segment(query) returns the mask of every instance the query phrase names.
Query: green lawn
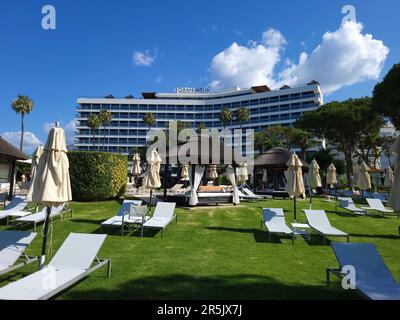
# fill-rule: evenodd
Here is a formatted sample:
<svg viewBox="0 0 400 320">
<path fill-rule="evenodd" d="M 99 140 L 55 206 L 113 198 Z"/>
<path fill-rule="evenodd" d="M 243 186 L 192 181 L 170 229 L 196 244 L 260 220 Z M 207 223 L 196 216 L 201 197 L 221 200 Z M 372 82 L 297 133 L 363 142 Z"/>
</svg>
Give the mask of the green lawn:
<svg viewBox="0 0 400 320">
<path fill-rule="evenodd" d="M 122 237 L 115 233 L 107 237 L 99 256 L 112 259 L 112 276 L 108 280 L 105 268 L 99 270 L 72 288 L 59 295 L 57 299 L 355 299 L 360 296 L 354 292 L 342 290 L 337 280 L 329 288 L 325 284 L 325 268 L 338 266 L 328 242 L 324 247 L 321 237 L 315 235 L 310 242 L 300 238 L 292 246 L 290 238 L 273 237 L 272 243 L 268 243 L 267 233 L 260 228 L 261 211 L 263 207 L 284 207 L 289 225 L 293 218 L 293 203 L 288 200 L 269 200 L 243 204 L 236 207 L 213 207 L 193 210 L 177 209 L 178 223 L 172 223 L 166 231 L 165 237 L 161 239 L 161 233 L 147 232 L 143 239 L 134 234 Z M 313 209 L 326 209 L 332 225 L 351 234 L 351 242 L 370 242 L 375 244 L 395 277 L 399 281 L 400 238 L 398 234 L 399 221 L 394 217 L 354 217 L 344 212 L 334 213 L 335 205 L 315 198 Z M 71 203 L 75 215 L 65 221 L 54 220 L 53 254 L 70 232 L 99 233 L 100 222 L 114 215 L 121 205 L 116 201 L 93 203 Z M 35 266 L 31 265 L 2 279 L 0 287 L 33 271 Z M 41 239 L 39 235 L 26 253 L 36 255 L 40 253 Z M 298 200 L 298 210 L 308 207 L 308 200 Z M 304 215 L 300 214 L 299 220 L 305 221 Z M 344 238 L 332 240 L 344 242 Z M 0 229 L 6 229 L 3 223 Z"/>
</svg>

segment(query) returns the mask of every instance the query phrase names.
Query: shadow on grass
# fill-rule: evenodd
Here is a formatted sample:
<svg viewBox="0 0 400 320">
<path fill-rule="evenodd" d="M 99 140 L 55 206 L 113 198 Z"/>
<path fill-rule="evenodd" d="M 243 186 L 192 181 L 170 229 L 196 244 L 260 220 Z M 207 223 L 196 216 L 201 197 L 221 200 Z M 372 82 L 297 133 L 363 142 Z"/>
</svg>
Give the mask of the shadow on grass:
<svg viewBox="0 0 400 320">
<path fill-rule="evenodd" d="M 89 290 L 69 290 L 60 296 L 64 299 L 208 299 L 252 299 L 256 300 L 267 299 L 300 299 L 304 300 L 317 299 L 360 299 L 356 293 L 342 290 L 339 285 L 332 284 L 330 287 L 323 285 L 317 286 L 299 285 L 288 285 L 266 276 L 251 275 L 247 274 L 223 276 L 196 276 L 180 274 L 172 274 L 170 275 L 150 276 L 133 279 L 119 284 L 112 284 L 112 279 L 105 279 L 103 283 L 106 287 L 108 283 L 110 288 L 97 288 Z M 320 276 L 322 281 L 324 277 L 324 271 Z"/>
<path fill-rule="evenodd" d="M 92 219 L 80 219 L 72 218 L 70 219 L 69 220 L 69 221 L 79 223 L 85 223 L 89 224 L 100 225 L 105 219 L 94 220 Z"/>
<path fill-rule="evenodd" d="M 271 243 L 282 244 L 281 239 L 292 239 L 289 237 L 273 235 L 271 237 L 271 241 L 269 241 L 269 239 L 268 232 L 258 229 L 252 228 L 238 228 L 218 227 L 206 227 L 207 230 L 218 231 L 226 231 L 231 232 L 242 233 L 253 234 L 254 239 L 258 243 Z"/>
<path fill-rule="evenodd" d="M 369 238 L 376 238 L 392 240 L 400 240 L 400 235 L 386 235 L 368 234 L 353 234 L 352 232 L 351 237 Z"/>
</svg>

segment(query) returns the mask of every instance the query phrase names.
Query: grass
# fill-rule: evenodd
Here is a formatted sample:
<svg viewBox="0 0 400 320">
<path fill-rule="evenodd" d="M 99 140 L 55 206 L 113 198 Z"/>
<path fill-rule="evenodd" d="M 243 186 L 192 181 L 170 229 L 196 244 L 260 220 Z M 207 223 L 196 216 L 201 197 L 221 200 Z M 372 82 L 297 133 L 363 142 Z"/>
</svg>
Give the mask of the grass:
<svg viewBox="0 0 400 320">
<path fill-rule="evenodd" d="M 325 267 L 337 267 L 337 262 L 328 243 L 324 246 L 321 237 L 314 235 L 310 241 L 299 238 L 292 246 L 290 238 L 273 237 L 269 244 L 266 231 L 260 227 L 261 211 L 263 207 L 281 207 L 285 209 L 288 225 L 293 219 L 293 203 L 289 200 L 268 200 L 241 204 L 236 207 L 213 207 L 193 210 L 177 209 L 178 223 L 171 223 L 162 239 L 160 232 L 146 232 L 144 239 L 136 235 L 121 236 L 117 233 L 109 234 L 98 256 L 112 259 L 112 275 L 110 279 L 106 278 L 106 269 L 99 270 L 86 279 L 59 295 L 56 299 L 360 299 L 359 294 L 342 290 L 339 281 L 334 281 L 330 288 L 325 285 Z M 335 202 L 329 203 L 319 199 L 313 199 L 313 209 L 326 209 L 332 225 L 351 234 L 351 242 L 367 242 L 375 244 L 396 279 L 400 280 L 398 259 L 400 255 L 400 238 L 398 234 L 399 222 L 396 217 L 354 217 L 342 211 L 335 213 Z M 112 216 L 118 211 L 120 204 L 116 201 L 92 203 L 71 203 L 75 215 L 65 221 L 57 220 L 53 221 L 53 254 L 70 232 L 100 233 L 99 223 Z M 2 286 L 34 271 L 36 266 L 31 265 L 0 280 Z M 26 253 L 36 255 L 40 252 L 41 240 L 39 235 Z M 309 207 L 308 200 L 298 200 L 298 211 Z M 298 220 L 305 221 L 305 216 L 300 212 Z M 344 238 L 330 240 L 344 242 Z M 0 229 L 7 228 L 1 224 Z"/>
</svg>

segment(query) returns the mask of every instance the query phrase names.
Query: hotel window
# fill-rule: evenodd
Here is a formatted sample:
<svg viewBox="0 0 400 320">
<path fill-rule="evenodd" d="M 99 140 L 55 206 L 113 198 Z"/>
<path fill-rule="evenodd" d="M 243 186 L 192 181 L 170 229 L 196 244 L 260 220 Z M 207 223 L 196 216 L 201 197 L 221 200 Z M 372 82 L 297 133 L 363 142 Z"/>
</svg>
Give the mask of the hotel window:
<svg viewBox="0 0 400 320">
<path fill-rule="evenodd" d="M 231 108 L 231 103 L 225 103 L 224 105 L 223 103 L 223 108 Z"/>
<path fill-rule="evenodd" d="M 264 116 L 260 117 L 260 122 L 268 122 L 270 118 L 269 116 Z"/>
<path fill-rule="evenodd" d="M 261 108 L 260 109 L 260 113 L 267 113 L 271 110 L 270 109 L 269 107 L 263 107 Z"/>
<path fill-rule="evenodd" d="M 289 99 L 289 95 L 282 95 L 284 96 L 280 96 L 280 101 L 288 101 Z"/>
<path fill-rule="evenodd" d="M 269 102 L 269 99 L 267 98 L 261 98 L 259 101 L 260 104 L 264 104 Z"/>
<path fill-rule="evenodd" d="M 146 139 L 144 138 L 139 138 L 138 140 L 138 144 L 145 144 L 146 143 Z"/>
<path fill-rule="evenodd" d="M 203 106 L 195 106 L 195 111 L 203 111 L 204 107 L 203 109 Z"/>
<path fill-rule="evenodd" d="M 271 112 L 275 112 L 279 111 L 279 106 L 271 106 L 270 109 Z"/>
<path fill-rule="evenodd" d="M 142 111 L 147 111 L 148 110 L 148 106 L 146 105 L 139 105 L 139 110 Z"/>
<path fill-rule="evenodd" d="M 138 135 L 141 136 L 146 136 L 147 132 L 146 130 L 138 130 Z"/>
<path fill-rule="evenodd" d="M 205 105 L 204 108 L 205 111 L 212 110 L 213 110 L 213 105 Z"/>
<path fill-rule="evenodd" d="M 308 98 L 315 97 L 315 93 L 312 91 L 308 92 L 303 92 L 302 94 L 302 98 Z"/>
<path fill-rule="evenodd" d="M 129 109 L 132 110 L 138 110 L 138 105 L 129 105 Z"/>
<path fill-rule="evenodd" d="M 204 117 L 204 115 L 202 114 L 195 114 L 195 118 L 198 119 L 203 119 Z"/>
<path fill-rule="evenodd" d="M 120 109 L 120 105 L 118 104 L 112 104 L 111 106 L 111 110 L 119 110 Z"/>
<path fill-rule="evenodd" d="M 128 135 L 128 130 L 124 129 L 125 130 L 120 130 L 120 133 L 119 134 L 123 136 Z"/>
<path fill-rule="evenodd" d="M 194 114 L 192 113 L 188 113 L 190 114 L 186 114 L 186 119 L 194 119 Z"/>
<path fill-rule="evenodd" d="M 297 94 L 291 94 L 290 97 L 292 100 L 296 100 L 301 98 L 301 94 L 299 93 L 295 93 Z"/>
<path fill-rule="evenodd" d="M 176 110 L 176 106 L 174 105 L 167 105 L 167 110 L 170 111 L 175 111 Z"/>
<path fill-rule="evenodd" d="M 166 119 L 171 120 L 175 120 L 176 114 L 169 113 L 171 114 L 166 114 Z"/>
<path fill-rule="evenodd" d="M 152 111 L 156 111 L 157 109 L 157 105 L 149 105 L 149 110 Z"/>
<path fill-rule="evenodd" d="M 252 105 L 258 105 L 259 104 L 259 100 L 258 99 L 254 99 L 250 101 L 250 105 L 254 106 Z"/>
<path fill-rule="evenodd" d="M 293 103 L 295 104 L 291 104 L 291 109 L 294 110 L 301 108 L 301 104 L 299 103 Z"/>
<path fill-rule="evenodd" d="M 271 97 L 270 99 L 270 103 L 274 103 L 279 102 L 279 97 Z"/>
<path fill-rule="evenodd" d="M 166 111 L 167 109 L 166 105 L 158 105 L 158 110 L 161 111 Z"/>
<path fill-rule="evenodd" d="M 100 109 L 100 104 L 92 104 L 92 108 L 91 109 L 95 110 L 98 109 L 96 110 Z"/>
<path fill-rule="evenodd" d="M 156 117 L 160 119 L 165 119 L 166 118 L 166 114 L 164 113 L 157 113 Z"/>
<path fill-rule="evenodd" d="M 181 113 L 177 114 L 176 115 L 176 119 L 182 120 L 185 119 L 185 114 L 179 114 Z"/>
<path fill-rule="evenodd" d="M 236 108 L 240 106 L 240 102 L 234 102 L 231 104 L 232 108 Z M 225 103 L 224 106 L 225 108 Z"/>
<path fill-rule="evenodd" d="M 187 110 L 185 111 L 193 111 L 194 110 L 194 106 L 190 105 L 187 105 L 185 109 Z"/>
<path fill-rule="evenodd" d="M 281 111 L 289 110 L 290 109 L 290 105 L 288 104 L 284 104 L 286 105 L 281 105 L 280 108 Z"/>
<path fill-rule="evenodd" d="M 279 120 L 279 115 L 271 115 L 270 120 L 273 121 Z"/>
<path fill-rule="evenodd" d="M 249 106 L 249 101 L 247 100 L 245 101 L 241 101 L 241 104 L 240 102 L 241 107 L 245 107 Z"/>
</svg>

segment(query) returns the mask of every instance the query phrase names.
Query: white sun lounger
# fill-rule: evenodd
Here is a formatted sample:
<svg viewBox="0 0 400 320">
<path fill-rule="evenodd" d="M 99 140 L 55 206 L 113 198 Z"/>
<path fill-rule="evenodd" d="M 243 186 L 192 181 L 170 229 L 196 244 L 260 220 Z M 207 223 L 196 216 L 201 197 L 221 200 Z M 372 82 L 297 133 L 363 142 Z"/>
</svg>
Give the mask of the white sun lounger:
<svg viewBox="0 0 400 320">
<path fill-rule="evenodd" d="M 287 235 L 292 237 L 292 243 L 294 243 L 294 232 L 286 224 L 283 209 L 279 208 L 263 208 L 263 220 L 261 220 L 261 228 L 264 224 L 268 231 L 269 237 L 269 242 L 271 242 L 271 234 L 283 235 Z"/>
<path fill-rule="evenodd" d="M 21 231 L 10 231 L 0 231 L 0 275 L 7 273 L 20 268 L 32 262 L 37 261 L 38 257 L 29 257 L 24 254 L 24 260 L 17 264 L 16 263 L 22 256 L 25 250 L 31 243 L 37 235 L 36 233 Z"/>
<path fill-rule="evenodd" d="M 242 189 L 243 191 L 246 195 L 254 197 L 255 199 L 264 200 L 266 197 L 258 195 L 257 195 L 248 188 L 244 188 Z"/>
<path fill-rule="evenodd" d="M 12 199 L 12 200 L 5 208 L 4 210 L 0 211 L 0 220 L 3 219 L 8 218 L 10 214 L 17 212 L 23 211 L 26 207 L 28 204 L 25 197 L 19 197 L 17 196 Z"/>
<path fill-rule="evenodd" d="M 155 209 L 153 216 L 143 224 L 143 229 L 162 229 L 162 238 L 164 235 L 164 230 L 168 225 L 171 221 L 175 219 L 177 223 L 177 217 L 174 212 L 177 203 L 167 202 L 158 202 Z M 142 234 L 143 236 L 143 231 Z"/>
<path fill-rule="evenodd" d="M 339 268 L 335 269 L 331 268 L 326 270 L 327 283 L 329 286 L 330 280 L 330 273 L 332 273 L 339 277 L 343 276 L 343 272 L 342 270 L 344 266 L 353 266 L 356 272 L 355 281 L 356 288 L 365 298 L 373 300 L 400 300 L 400 285 L 394 278 L 373 244 L 361 243 L 346 244 L 342 243 L 334 243 L 331 245 L 339 264 Z"/>
<path fill-rule="evenodd" d="M 98 259 L 97 255 L 107 235 L 99 234 L 87 234 L 71 233 L 64 242 L 48 265 L 43 269 L 0 288 L 0 299 L 5 300 L 45 300 L 70 287 L 77 282 L 104 265 L 108 265 L 108 277 L 110 277 L 111 265 L 111 261 L 107 259 L 103 260 Z"/>
<path fill-rule="evenodd" d="M 383 217 L 386 214 L 395 213 L 394 211 L 386 208 L 385 207 L 381 201 L 382 200 L 378 199 L 367 198 L 366 200 L 369 206 L 370 207 L 362 207 L 362 209 L 369 210 L 378 211 L 376 212 L 382 213 Z M 398 213 L 397 215 L 399 219 L 400 218 L 400 214 Z"/>
<path fill-rule="evenodd" d="M 258 198 L 245 194 L 239 189 L 238 188 L 238 193 L 240 200 L 249 200 L 253 201 L 258 200 Z"/>
<path fill-rule="evenodd" d="M 119 210 L 115 216 L 101 223 L 101 228 L 105 227 L 106 229 L 107 227 L 114 228 L 112 227 L 122 228 L 122 225 L 123 217 L 129 214 L 130 206 L 131 205 L 136 205 L 140 206 L 143 202 L 140 200 L 124 200 Z"/>
<path fill-rule="evenodd" d="M 47 213 L 47 209 L 45 206 L 40 212 L 29 215 L 15 220 L 18 225 L 23 225 L 23 226 L 31 224 L 33 224 L 33 229 L 35 232 L 37 224 L 45 221 L 46 219 Z M 50 219 L 52 220 L 60 216 L 64 213 L 70 211 L 72 217 L 72 209 L 65 210 L 66 203 L 65 203 L 51 209 Z"/>
<path fill-rule="evenodd" d="M 323 236 L 324 245 L 326 242 L 326 237 L 329 236 L 346 237 L 348 243 L 350 240 L 348 234 L 340 230 L 335 228 L 331 225 L 327 216 L 324 210 L 303 210 L 307 218 L 309 226 L 315 231 L 319 234 Z"/>
<path fill-rule="evenodd" d="M 353 214 L 358 215 L 367 216 L 367 210 L 356 207 L 356 206 L 354 203 L 352 198 L 348 197 L 338 197 L 339 205 L 339 207 L 348 211 L 352 213 Z"/>
</svg>

